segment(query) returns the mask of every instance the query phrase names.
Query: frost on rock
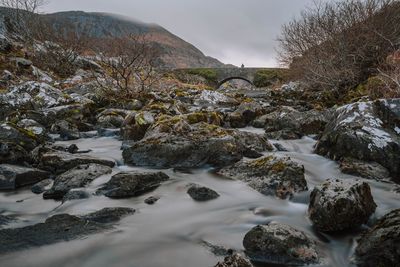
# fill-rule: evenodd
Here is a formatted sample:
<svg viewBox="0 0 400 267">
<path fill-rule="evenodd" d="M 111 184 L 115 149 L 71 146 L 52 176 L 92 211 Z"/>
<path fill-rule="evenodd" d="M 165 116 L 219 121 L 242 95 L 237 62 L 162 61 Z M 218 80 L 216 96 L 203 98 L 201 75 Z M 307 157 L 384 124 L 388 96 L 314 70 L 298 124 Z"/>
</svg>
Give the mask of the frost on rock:
<svg viewBox="0 0 400 267">
<path fill-rule="evenodd" d="M 229 98 L 223 94 L 218 92 L 207 90 L 203 90 L 201 94 L 199 99 L 202 101 L 205 101 L 210 103 L 215 104 L 226 102 L 229 102 Z"/>
<path fill-rule="evenodd" d="M 341 127 L 357 128 L 361 128 L 361 131 L 357 130 L 355 135 L 369 136 L 371 142 L 368 146 L 369 149 L 378 148 L 383 148 L 393 141 L 389 133 L 383 129 L 383 124 L 382 120 L 375 115 L 374 112 L 373 102 L 360 102 L 346 105 L 337 109 L 338 114 L 338 122 L 335 128 L 335 130 Z"/>
<path fill-rule="evenodd" d="M 47 108 L 56 106 L 70 102 L 70 100 L 59 90 L 45 83 L 36 82 L 30 81 L 14 87 L 11 89 L 9 93 L 0 96 L 0 103 L 7 105 L 18 108 L 29 104 L 37 108 Z"/>
</svg>

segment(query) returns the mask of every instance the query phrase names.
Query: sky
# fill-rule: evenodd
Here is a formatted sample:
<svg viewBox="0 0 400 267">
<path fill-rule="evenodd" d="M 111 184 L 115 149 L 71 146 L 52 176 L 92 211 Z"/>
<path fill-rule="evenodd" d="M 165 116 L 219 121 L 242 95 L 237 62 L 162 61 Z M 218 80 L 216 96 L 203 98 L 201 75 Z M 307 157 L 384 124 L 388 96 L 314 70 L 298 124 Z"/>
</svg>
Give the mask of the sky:
<svg viewBox="0 0 400 267">
<path fill-rule="evenodd" d="M 79 10 L 91 12 L 104 12 L 124 15 L 148 23 L 157 23 L 176 35 L 194 45 L 207 55 L 214 57 L 227 64 L 233 64 L 239 66 L 243 64 L 247 67 L 273 67 L 278 65 L 276 49 L 278 45 L 276 40 L 280 32 L 281 26 L 300 14 L 301 10 L 313 2 L 311 0 L 50 0 L 42 11 L 48 13 L 62 11 Z"/>
</svg>

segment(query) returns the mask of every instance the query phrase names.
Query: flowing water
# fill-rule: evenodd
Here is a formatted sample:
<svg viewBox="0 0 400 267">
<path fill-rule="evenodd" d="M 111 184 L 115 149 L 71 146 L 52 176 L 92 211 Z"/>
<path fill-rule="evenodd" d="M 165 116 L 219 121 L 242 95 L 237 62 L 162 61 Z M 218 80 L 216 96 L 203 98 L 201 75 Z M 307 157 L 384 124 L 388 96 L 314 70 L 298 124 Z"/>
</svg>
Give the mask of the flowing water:
<svg viewBox="0 0 400 267">
<path fill-rule="evenodd" d="M 112 231 L 69 242 L 64 242 L 0 256 L 0 266 L 5 267 L 17 266 L 66 267 L 72 266 L 99 267 L 123 267 L 127 266 L 140 267 L 199 267 L 214 266 L 221 257 L 214 256 L 204 242 L 243 251 L 242 240 L 247 231 L 256 225 L 273 221 L 277 221 L 291 225 L 307 233 L 316 239 L 326 259 L 322 266 L 350 266 L 351 258 L 354 249 L 357 233 L 353 232 L 340 235 L 328 235 L 315 233 L 306 215 L 309 196 L 309 192 L 301 194 L 290 200 L 281 200 L 258 193 L 241 182 L 229 180 L 214 174 L 212 169 L 204 168 L 181 172 L 170 169 L 163 170 L 172 178 L 154 191 L 141 197 L 117 200 L 110 199 L 102 196 L 94 196 L 85 200 L 77 200 L 64 203 L 48 200 L 43 200 L 41 195 L 34 195 L 29 188 L 9 193 L 0 193 L 0 213 L 16 215 L 20 220 L 6 227 L 19 227 L 42 222 L 49 216 L 60 213 L 85 214 L 106 207 L 131 207 L 137 209 L 136 213 L 121 220 Z M 315 140 L 306 137 L 300 140 L 286 141 L 276 141 L 285 147 L 289 152 L 273 152 L 277 154 L 288 156 L 305 167 L 309 189 L 329 178 L 357 179 L 357 177 L 342 174 L 335 162 L 312 153 Z M 137 169 L 123 165 L 120 148 L 121 142 L 113 138 L 91 138 L 59 143 L 67 144 L 76 143 L 81 150 L 92 149 L 91 155 L 115 160 L 118 164 L 113 173 Z M 378 207 L 374 216 L 378 217 L 391 210 L 399 207 L 400 195 L 391 192 L 393 185 L 368 180 Z M 186 193 L 187 183 L 198 183 L 214 189 L 221 195 L 218 199 L 203 203 L 194 202 Z M 112 175 L 106 175 L 96 179 L 87 189 L 93 192 Z M 151 195 L 162 197 L 154 206 L 144 205 L 144 199 Z M 246 131 L 260 131 L 247 127 Z"/>
</svg>

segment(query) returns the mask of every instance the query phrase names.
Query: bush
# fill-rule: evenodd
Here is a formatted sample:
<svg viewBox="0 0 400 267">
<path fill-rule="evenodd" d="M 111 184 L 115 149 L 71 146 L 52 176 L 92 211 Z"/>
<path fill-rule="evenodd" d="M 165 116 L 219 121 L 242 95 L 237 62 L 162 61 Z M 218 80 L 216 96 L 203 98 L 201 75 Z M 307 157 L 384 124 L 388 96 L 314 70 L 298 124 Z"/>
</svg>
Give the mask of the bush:
<svg viewBox="0 0 400 267">
<path fill-rule="evenodd" d="M 188 73 L 192 75 L 197 75 L 202 77 L 206 79 L 208 81 L 206 82 L 217 83 L 218 81 L 217 77 L 217 73 L 215 70 L 207 68 L 195 68 L 197 69 L 192 69 L 188 70 Z"/>
<path fill-rule="evenodd" d="M 263 69 L 265 70 L 260 70 L 256 72 L 254 79 L 254 85 L 257 87 L 267 87 L 277 82 L 281 82 L 285 80 L 285 71 L 287 70 L 281 69 Z"/>
<path fill-rule="evenodd" d="M 279 39 L 281 49 L 280 54 L 281 63 L 290 66 L 291 71 L 308 83 L 312 87 L 334 89 L 340 92 L 344 89 L 353 88 L 373 75 L 377 73 L 377 67 L 389 54 L 397 49 L 399 45 L 400 29 L 399 25 L 400 19 L 400 3 L 395 0 L 349 0 L 343 1 L 316 2 L 315 6 L 303 12 L 300 17 L 283 26 L 281 35 Z"/>
</svg>

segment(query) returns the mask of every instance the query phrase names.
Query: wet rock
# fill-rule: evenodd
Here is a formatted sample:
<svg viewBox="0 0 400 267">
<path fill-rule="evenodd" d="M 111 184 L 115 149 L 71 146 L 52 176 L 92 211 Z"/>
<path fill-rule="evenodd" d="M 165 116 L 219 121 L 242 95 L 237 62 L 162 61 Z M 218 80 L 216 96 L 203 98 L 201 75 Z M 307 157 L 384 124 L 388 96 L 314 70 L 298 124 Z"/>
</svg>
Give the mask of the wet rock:
<svg viewBox="0 0 400 267">
<path fill-rule="evenodd" d="M 101 159 L 87 155 L 66 153 L 67 152 L 56 151 L 58 152 L 52 152 L 46 153 L 42 155 L 40 161 L 39 168 L 50 171 L 50 172 L 58 174 L 62 173 L 83 164 L 89 164 L 93 163 L 110 167 L 114 167 L 115 163 L 116 162 L 105 159 Z"/>
<path fill-rule="evenodd" d="M 275 143 L 273 144 L 274 146 L 277 150 L 277 151 L 282 152 L 287 152 L 288 150 L 282 145 L 278 143 Z"/>
<path fill-rule="evenodd" d="M 145 203 L 149 205 L 153 205 L 160 199 L 159 197 L 151 196 L 147 198 L 144 200 Z"/>
<path fill-rule="evenodd" d="M 165 173 L 161 172 L 146 172 L 142 173 L 136 172 L 121 172 L 111 177 L 110 181 L 97 191 L 98 194 L 103 194 L 108 197 L 113 198 L 125 198 L 139 196 L 151 191 L 160 186 L 162 182 L 166 181 L 170 178 Z"/>
<path fill-rule="evenodd" d="M 233 112 L 228 115 L 227 120 L 230 124 L 231 127 L 236 128 L 241 128 L 245 127 L 253 120 L 258 116 L 263 115 L 264 111 L 262 106 L 256 102 L 244 102 Z"/>
<path fill-rule="evenodd" d="M 123 124 L 125 119 L 131 112 L 127 110 L 119 109 L 107 109 L 98 114 L 97 117 L 97 125 L 104 128 L 111 128 L 109 129 L 116 128 L 120 128 Z"/>
<path fill-rule="evenodd" d="M 304 167 L 299 165 L 291 160 L 287 157 L 280 158 L 275 156 L 267 156 L 254 160 L 243 160 L 233 165 L 221 169 L 218 173 L 227 177 L 243 181 L 247 183 L 252 188 L 265 195 L 274 195 L 282 199 L 293 196 L 295 193 L 307 190 L 307 183 L 304 176 Z"/>
<path fill-rule="evenodd" d="M 11 190 L 28 185 L 36 183 L 44 179 L 49 178 L 50 174 L 49 172 L 27 167 L 13 165 L 7 164 L 0 164 L 0 190 Z"/>
<path fill-rule="evenodd" d="M 54 134 L 59 134 L 61 139 L 64 140 L 75 140 L 81 138 L 80 133 L 78 127 L 74 124 L 68 121 L 64 120 L 60 120 L 55 123 L 51 126 L 51 132 Z"/>
<path fill-rule="evenodd" d="M 29 133 L 31 133 L 36 136 L 44 140 L 45 138 L 46 140 L 46 130 L 44 126 L 34 120 L 30 119 L 23 119 L 19 121 L 16 126 L 23 129 Z"/>
<path fill-rule="evenodd" d="M 340 170 L 344 173 L 361 177 L 369 179 L 381 180 L 386 180 L 390 178 L 390 173 L 386 168 L 379 164 L 375 162 L 366 162 L 350 158 L 346 158 L 340 161 Z"/>
<path fill-rule="evenodd" d="M 304 233 L 290 226 L 280 223 L 272 222 L 267 225 L 259 225 L 250 230 L 244 237 L 243 244 L 246 253 L 252 261 L 276 264 L 293 265 L 300 265 L 315 264 L 319 262 L 319 256 L 316 247 L 316 243 Z"/>
<path fill-rule="evenodd" d="M 333 118 L 327 125 L 325 130 L 317 144 L 316 149 L 316 153 L 338 160 L 345 158 L 352 158 L 367 162 L 374 162 L 378 163 L 389 170 L 390 174 L 395 181 L 400 181 L 400 135 L 396 130 L 400 122 L 400 113 L 396 110 L 400 109 L 400 99 L 390 99 L 386 100 L 378 100 L 374 102 L 365 102 L 355 103 L 338 108 L 334 113 Z"/>
<path fill-rule="evenodd" d="M 233 105 L 238 104 L 236 100 L 223 94 L 219 92 L 207 90 L 202 90 L 201 93 L 195 101 L 197 105 L 205 104 L 218 105 Z"/>
<path fill-rule="evenodd" d="M 329 112 L 322 112 L 314 110 L 303 112 L 298 111 L 290 107 L 283 106 L 278 110 L 267 115 L 263 116 L 264 123 L 264 127 L 266 131 L 267 137 L 277 139 L 298 139 L 305 135 L 317 134 L 321 133 L 324 129 L 329 120 Z"/>
<path fill-rule="evenodd" d="M 31 187 L 31 191 L 36 194 L 40 194 L 50 189 L 53 183 L 53 180 L 51 179 L 45 179 L 35 184 Z"/>
<path fill-rule="evenodd" d="M 123 211 L 116 211 L 114 209 L 105 209 L 82 217 L 66 214 L 55 215 L 47 219 L 45 222 L 21 228 L 9 229 L 4 229 L 0 230 L 0 254 L 3 254 L 35 247 L 47 245 L 59 242 L 83 238 L 90 235 L 113 229 L 111 225 L 103 223 L 114 222 L 124 216 L 133 213 L 123 209 Z"/>
<path fill-rule="evenodd" d="M 17 145 L 21 147 L 27 151 L 29 151 L 33 149 L 44 141 L 40 139 L 40 136 L 37 136 L 34 132 L 23 129 L 14 124 L 10 123 L 5 123 L 0 125 L 0 142 L 4 143 Z"/>
<path fill-rule="evenodd" d="M 63 196 L 62 201 L 63 203 L 68 201 L 75 200 L 87 199 L 91 196 L 90 195 L 88 192 L 81 190 L 70 190 Z"/>
<path fill-rule="evenodd" d="M 242 158 L 244 154 L 254 148 L 259 152 L 264 148 L 267 149 L 270 145 L 266 140 L 253 134 L 251 138 L 245 139 L 243 134 L 236 130 L 225 129 L 213 124 L 202 122 L 190 124 L 180 117 L 172 117 L 159 121 L 147 131 L 146 136 L 141 140 L 137 142 L 125 142 L 123 146 L 123 156 L 126 163 L 141 166 L 189 168 L 192 167 L 198 167 L 208 164 L 215 166 L 225 166 L 236 162 Z M 264 145 L 254 145 L 262 143 Z"/>
<path fill-rule="evenodd" d="M 82 164 L 84 165 L 79 165 L 74 168 L 67 171 L 55 178 L 52 188 L 44 193 L 43 196 L 44 199 L 62 199 L 65 194 L 72 189 L 84 187 L 90 183 L 97 178 L 105 174 L 110 174 L 113 170 L 109 167 L 104 165 L 94 164 Z"/>
<path fill-rule="evenodd" d="M 318 230 L 324 232 L 331 232 L 354 228 L 366 223 L 377 207 L 372 197 L 369 185 L 366 182 L 341 180 L 335 179 L 337 180 L 328 180 L 321 185 L 315 187 L 311 194 L 309 208 L 308 210 L 310 219 Z"/>
<path fill-rule="evenodd" d="M 8 163 L 13 164 L 30 161 L 29 153 L 21 146 L 18 144 L 11 142 L 4 141 L 0 140 L 0 163 Z"/>
<path fill-rule="evenodd" d="M 128 115 L 123 123 L 122 129 L 122 133 L 124 140 L 132 140 L 137 141 L 143 138 L 147 130 L 155 121 L 153 115 L 149 112 L 140 112 L 140 113 Z"/>
<path fill-rule="evenodd" d="M 187 191 L 187 192 L 190 196 L 190 197 L 196 201 L 207 201 L 215 199 L 219 197 L 220 195 L 215 191 L 209 188 L 203 186 L 197 185 L 191 185 Z"/>
<path fill-rule="evenodd" d="M 119 221 L 122 218 L 135 213 L 135 209 L 122 207 L 119 207 L 115 208 L 104 208 L 98 211 L 89 214 L 81 217 L 89 221 L 105 224 L 103 223 L 110 223 Z"/>
<path fill-rule="evenodd" d="M 241 255 L 237 253 L 233 254 L 233 255 L 225 257 L 223 262 L 219 262 L 215 267 L 253 267 L 253 266 L 249 260 L 245 258 Z"/>
<path fill-rule="evenodd" d="M 364 267 L 387 266 L 398 266 L 400 259 L 400 209 L 396 209 L 382 217 L 372 228 L 362 235 L 358 242 L 355 252 L 357 266 Z"/>
</svg>

